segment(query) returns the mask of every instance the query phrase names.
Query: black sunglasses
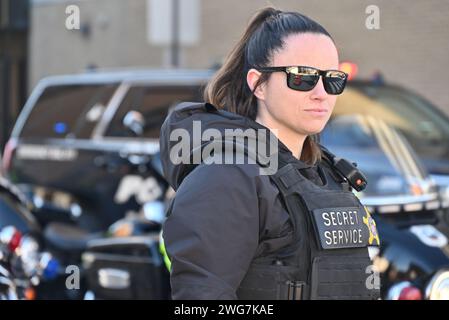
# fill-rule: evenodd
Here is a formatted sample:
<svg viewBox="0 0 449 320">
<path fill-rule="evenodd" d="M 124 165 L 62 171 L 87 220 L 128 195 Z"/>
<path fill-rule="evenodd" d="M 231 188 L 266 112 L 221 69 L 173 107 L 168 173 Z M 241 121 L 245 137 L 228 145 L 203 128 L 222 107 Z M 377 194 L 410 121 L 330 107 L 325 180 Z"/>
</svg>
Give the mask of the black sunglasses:
<svg viewBox="0 0 449 320">
<path fill-rule="evenodd" d="M 319 80 L 320 76 L 322 76 L 325 90 L 328 94 L 334 95 L 338 95 L 342 93 L 345 87 L 348 75 L 344 72 L 337 70 L 320 70 L 312 67 L 304 66 L 281 66 L 277 67 L 267 67 L 255 68 L 261 72 L 285 72 L 287 75 L 287 86 L 293 90 L 302 91 L 310 91 L 315 87 Z"/>
</svg>

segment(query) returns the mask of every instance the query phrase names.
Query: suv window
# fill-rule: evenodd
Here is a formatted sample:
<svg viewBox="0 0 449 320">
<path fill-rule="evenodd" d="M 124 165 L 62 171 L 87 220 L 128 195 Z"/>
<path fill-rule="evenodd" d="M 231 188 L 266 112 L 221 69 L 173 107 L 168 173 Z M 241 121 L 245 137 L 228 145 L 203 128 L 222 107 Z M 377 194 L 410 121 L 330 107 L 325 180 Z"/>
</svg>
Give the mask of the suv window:
<svg viewBox="0 0 449 320">
<path fill-rule="evenodd" d="M 170 108 L 181 102 L 188 101 L 202 101 L 202 91 L 200 86 L 145 86 L 135 86 L 130 88 L 113 118 L 106 132 L 106 136 L 115 137 L 127 137 L 132 136 L 123 124 L 123 119 L 129 111 L 138 111 L 143 115 L 145 122 L 144 132 L 142 136 L 146 138 L 159 138 L 160 128 L 167 115 Z"/>
<path fill-rule="evenodd" d="M 27 138 L 63 138 L 68 137 L 86 139 L 90 138 L 92 132 L 102 115 L 109 100 L 117 87 L 117 84 L 103 85 L 98 85 L 60 85 L 47 87 L 37 101 L 24 125 L 20 136 Z"/>
</svg>

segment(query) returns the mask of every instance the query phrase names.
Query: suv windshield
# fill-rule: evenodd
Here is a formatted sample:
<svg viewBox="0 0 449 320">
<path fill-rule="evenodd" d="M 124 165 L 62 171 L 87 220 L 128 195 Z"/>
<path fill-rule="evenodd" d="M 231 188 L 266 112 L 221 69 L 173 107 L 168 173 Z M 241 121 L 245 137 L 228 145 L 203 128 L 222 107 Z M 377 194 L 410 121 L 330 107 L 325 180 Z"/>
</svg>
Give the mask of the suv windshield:
<svg viewBox="0 0 449 320">
<path fill-rule="evenodd" d="M 427 101 L 412 93 L 395 87 L 383 86 L 365 85 L 358 84 L 350 86 L 347 90 L 338 100 L 334 112 L 334 116 L 346 114 L 359 114 L 370 115 L 385 122 L 393 127 L 403 134 L 423 161 L 428 170 L 433 173 L 441 173 L 449 174 L 449 119 Z"/>
<path fill-rule="evenodd" d="M 109 100 L 117 87 L 117 85 L 65 85 L 51 86 L 47 87 L 37 101 L 26 122 L 20 135 L 21 138 L 63 138 L 67 137 L 85 139 L 89 139 L 94 128 L 100 119 Z"/>
</svg>

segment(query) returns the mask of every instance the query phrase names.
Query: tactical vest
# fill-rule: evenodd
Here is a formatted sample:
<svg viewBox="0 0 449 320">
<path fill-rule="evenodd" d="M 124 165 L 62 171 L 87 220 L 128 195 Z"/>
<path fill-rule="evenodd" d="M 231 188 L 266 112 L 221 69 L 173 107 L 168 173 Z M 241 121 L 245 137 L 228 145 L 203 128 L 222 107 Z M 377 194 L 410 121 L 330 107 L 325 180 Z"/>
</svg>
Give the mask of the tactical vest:
<svg viewBox="0 0 449 320">
<path fill-rule="evenodd" d="M 293 228 L 293 240 L 284 247 L 273 254 L 257 256 L 253 261 L 237 292 L 238 299 L 271 299 L 275 300 L 326 299 L 379 299 L 379 288 L 373 287 L 373 273 L 367 247 L 380 244 L 375 223 L 369 213 L 354 194 L 341 186 L 344 179 L 339 180 L 338 175 L 330 165 L 317 167 L 324 184 L 320 186 L 304 177 L 293 161 L 284 165 L 270 178 L 279 190 L 282 201 L 289 214 Z"/>
<path fill-rule="evenodd" d="M 368 252 L 368 246 L 379 246 L 380 242 L 375 223 L 368 212 L 358 199 L 348 188 L 348 181 L 358 180 L 357 170 L 349 178 L 340 174 L 329 155 L 334 156 L 323 147 L 325 156 L 318 168 L 324 184 L 320 186 L 309 180 L 300 173 L 301 168 L 296 161 L 286 161 L 279 156 L 279 170 L 269 177 L 279 190 L 282 202 L 289 215 L 293 228 L 293 235 L 285 245 L 274 253 L 257 255 L 253 260 L 246 275 L 237 290 L 238 299 L 257 300 L 266 300 L 337 299 L 378 299 L 381 295 L 372 278 L 379 275 L 373 272 L 372 265 Z M 205 103 L 206 112 L 221 112 L 225 118 L 227 113 L 219 111 L 212 105 Z M 339 169 L 347 167 L 350 162 L 343 162 Z M 185 176 L 197 166 L 191 165 Z M 239 149 L 251 156 L 244 146 Z M 196 152 L 202 152 L 200 147 Z"/>
</svg>

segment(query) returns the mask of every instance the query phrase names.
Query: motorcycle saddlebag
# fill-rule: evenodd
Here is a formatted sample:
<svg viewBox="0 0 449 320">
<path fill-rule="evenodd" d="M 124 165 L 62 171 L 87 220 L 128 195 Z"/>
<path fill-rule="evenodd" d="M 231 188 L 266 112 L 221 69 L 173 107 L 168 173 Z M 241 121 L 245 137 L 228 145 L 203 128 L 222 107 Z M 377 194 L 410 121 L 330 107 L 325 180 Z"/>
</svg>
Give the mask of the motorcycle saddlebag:
<svg viewBox="0 0 449 320">
<path fill-rule="evenodd" d="M 157 236 L 140 236 L 136 237 L 110 238 L 90 241 L 88 250 L 82 256 L 83 264 L 86 274 L 88 288 L 94 295 L 96 299 L 168 299 L 170 295 L 169 290 L 169 274 L 166 269 L 158 249 L 158 240 Z"/>
</svg>

